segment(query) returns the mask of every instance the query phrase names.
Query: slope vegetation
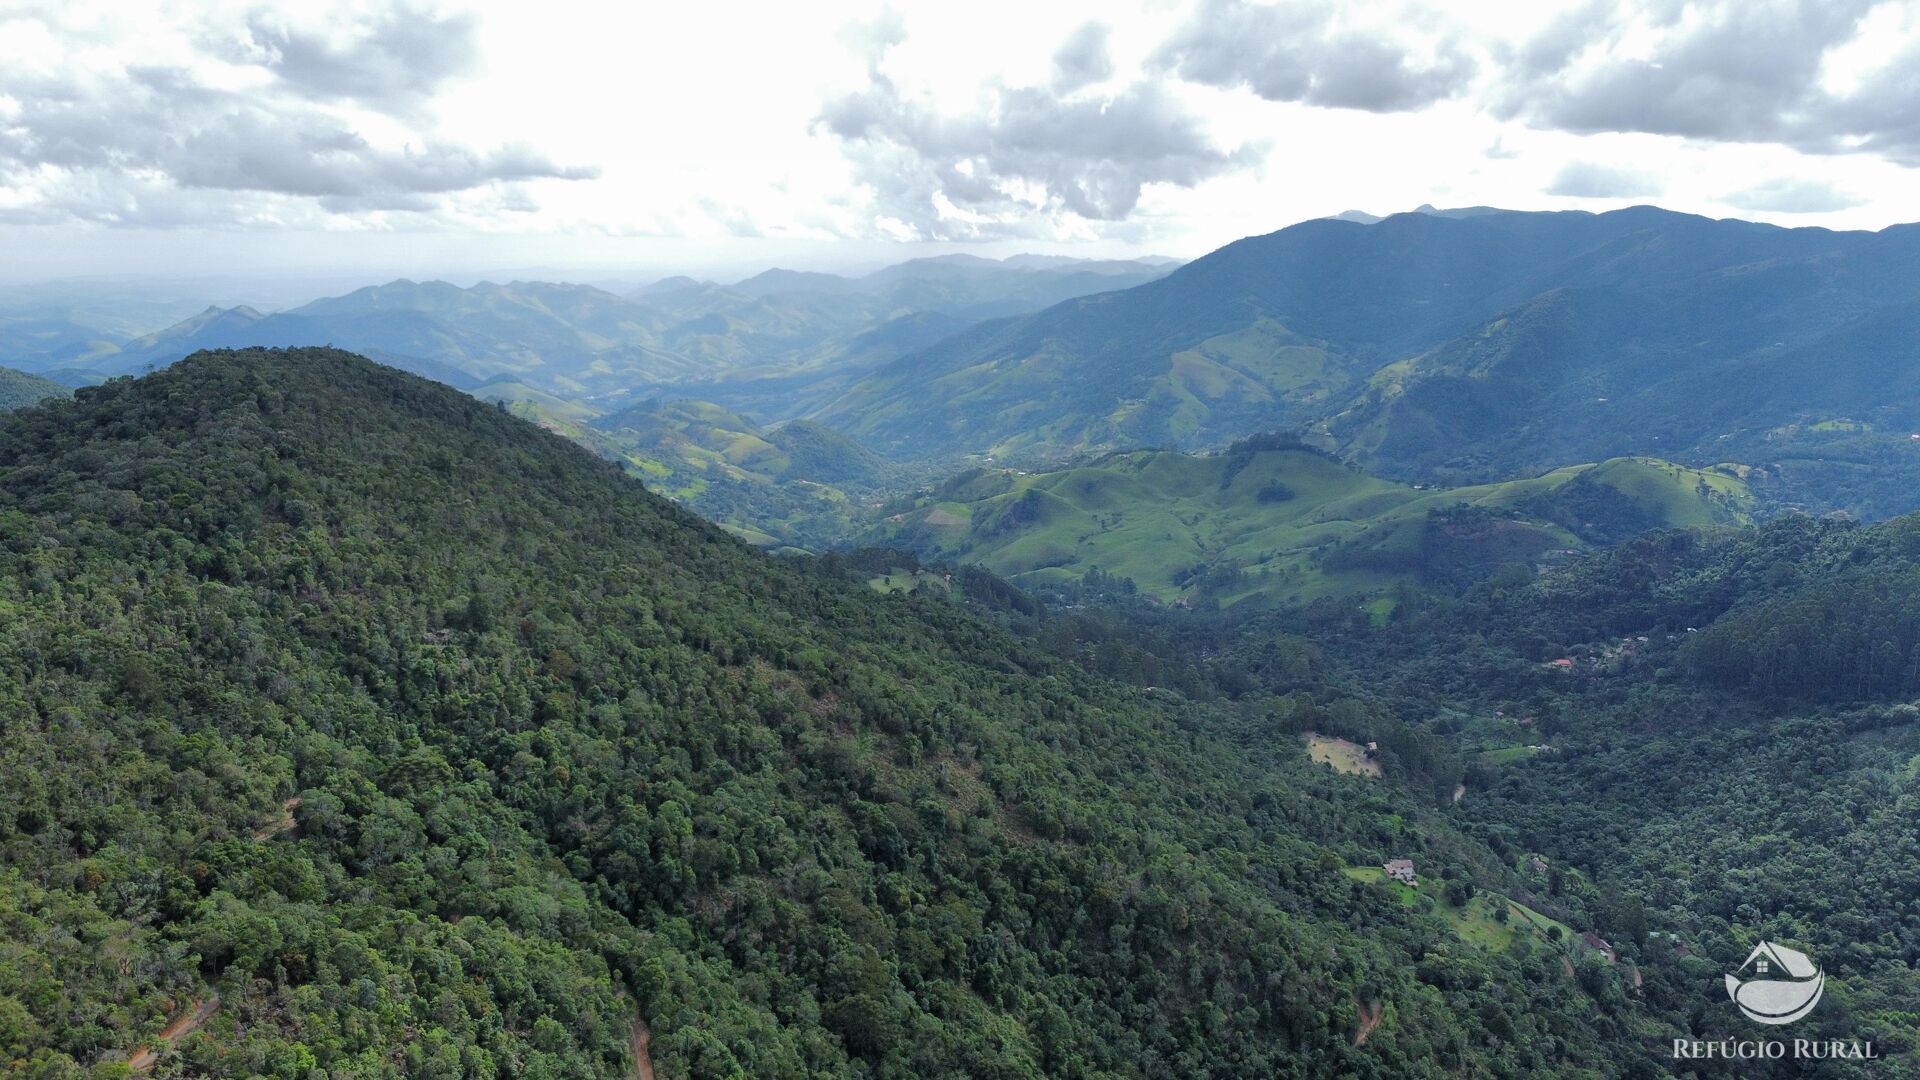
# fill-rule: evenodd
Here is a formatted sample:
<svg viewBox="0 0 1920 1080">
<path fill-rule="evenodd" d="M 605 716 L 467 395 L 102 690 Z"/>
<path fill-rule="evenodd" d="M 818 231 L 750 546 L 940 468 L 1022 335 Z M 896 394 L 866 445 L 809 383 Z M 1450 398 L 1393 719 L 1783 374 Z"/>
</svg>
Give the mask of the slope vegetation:
<svg viewBox="0 0 1920 1080">
<path fill-rule="evenodd" d="M 48 399 L 68 396 L 72 392 L 69 387 L 41 377 L 5 368 L 0 368 L 0 411 L 14 409 L 35 404 Z"/>
<path fill-rule="evenodd" d="M 1729 471 L 1690 469 L 1654 459 L 1622 459 L 1562 469 L 1531 479 L 1451 489 L 1418 488 L 1370 476 L 1319 452 L 1270 440 L 1251 440 L 1222 455 L 1200 457 L 1156 450 L 1116 455 L 1082 467 L 1039 473 L 978 469 L 899 509 L 871 539 L 942 557 L 979 563 L 998 573 L 1029 582 L 1077 580 L 1091 570 L 1132 579 L 1142 591 L 1165 600 L 1310 600 L 1327 594 L 1365 592 L 1403 581 L 1469 581 L 1510 563 L 1530 564 L 1587 545 L 1613 542 L 1649 528 L 1743 522 L 1750 500 L 1745 483 Z"/>
<path fill-rule="evenodd" d="M 510 410 L 623 465 L 648 486 L 753 543 L 768 546 L 816 547 L 847 535 L 864 512 L 858 504 L 879 488 L 897 481 L 901 471 L 839 433 L 809 421 L 797 420 L 769 429 L 711 402 L 650 400 L 604 415 L 589 403 L 567 400 L 515 383 L 489 385 L 476 393 L 505 403 Z"/>
<path fill-rule="evenodd" d="M 1578 1074 L 1643 1052 L 1547 954 L 1463 946 L 1444 922 L 1337 872 L 1407 844 L 1463 865 L 1499 862 L 1390 787 L 1314 771 L 1299 748 L 1225 742 L 1209 711 L 1118 689 L 1040 655 L 953 605 L 883 595 L 800 564 L 764 557 L 643 491 L 609 463 L 473 398 L 334 351 L 212 353 L 0 422 L 0 975 L 0 1055 L 30 1076 L 68 1076 L 133 1053 L 197 1001 L 220 1003 L 200 1029 L 161 1051 L 161 1074 L 633 1076 L 637 1006 L 653 1068 L 668 1076 Z"/>
<path fill-rule="evenodd" d="M 1920 226 L 1852 234 L 1717 221 L 1641 207 L 1607 213 L 1410 213 L 1371 223 L 1320 219 L 1238 242 L 1128 292 L 1075 299 L 1026 317 L 983 324 L 877 369 L 819 408 L 818 418 L 889 454 L 947 459 L 978 452 L 1023 464 L 1054 464 L 1082 453 L 1140 448 L 1213 449 L 1258 430 L 1310 430 L 1318 444 L 1385 476 L 1453 484 L 1509 478 L 1551 467 L 1645 454 L 1702 465 L 1733 459 L 1765 465 L 1783 499 L 1878 512 L 1913 508 L 1920 467 L 1920 388 L 1914 385 Z"/>
</svg>

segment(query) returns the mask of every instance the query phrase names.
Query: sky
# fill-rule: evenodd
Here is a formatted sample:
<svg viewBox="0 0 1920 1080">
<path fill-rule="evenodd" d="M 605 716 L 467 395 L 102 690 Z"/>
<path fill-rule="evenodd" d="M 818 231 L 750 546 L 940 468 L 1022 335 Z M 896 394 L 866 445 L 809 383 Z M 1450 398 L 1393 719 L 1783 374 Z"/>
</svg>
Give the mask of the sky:
<svg viewBox="0 0 1920 1080">
<path fill-rule="evenodd" d="M 785 3 L 96 3 L 0 0 L 0 281 L 123 275 L 434 276 L 536 270 L 577 279 L 745 275 L 772 265 L 848 271 L 941 251 L 1197 256 L 1235 239 L 1352 208 L 1383 214 L 1424 204 L 1597 211 L 1639 203 L 1787 225 L 1874 229 L 1920 216 L 1920 0 L 1357 3 L 1233 0 Z"/>
</svg>

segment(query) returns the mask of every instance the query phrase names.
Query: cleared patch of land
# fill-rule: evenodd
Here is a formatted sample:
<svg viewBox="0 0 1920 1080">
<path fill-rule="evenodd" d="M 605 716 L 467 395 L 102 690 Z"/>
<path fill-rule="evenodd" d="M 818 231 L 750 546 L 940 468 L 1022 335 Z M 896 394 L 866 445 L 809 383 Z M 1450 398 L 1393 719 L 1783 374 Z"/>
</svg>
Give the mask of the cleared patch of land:
<svg viewBox="0 0 1920 1080">
<path fill-rule="evenodd" d="M 1383 774 L 1380 764 L 1370 757 L 1366 749 L 1358 744 L 1345 739 L 1309 732 L 1305 737 L 1310 760 L 1331 766 L 1341 773 L 1379 778 Z"/>
<path fill-rule="evenodd" d="M 945 579 L 944 575 L 936 574 L 922 570 L 916 571 L 895 568 L 887 574 L 868 579 L 868 586 L 882 593 L 909 592 L 922 585 L 950 592 L 952 587 Z"/>
<path fill-rule="evenodd" d="M 215 993 L 204 999 L 195 1000 L 163 1029 L 155 1039 L 156 1043 L 169 1044 L 197 1031 L 217 1012 L 220 1004 L 219 994 Z M 148 1044 L 137 1047 L 126 1063 L 129 1071 L 139 1073 L 151 1071 L 159 1061 L 160 1051 Z"/>
<path fill-rule="evenodd" d="M 1447 904 L 1438 888 L 1427 890 L 1436 902 L 1432 913 L 1443 922 L 1462 940 L 1491 951 L 1510 949 L 1524 939 L 1538 946 L 1561 947 L 1574 940 L 1574 932 L 1570 927 L 1504 895 L 1487 891 L 1477 891 L 1463 906 Z M 1342 872 L 1351 879 L 1390 890 L 1407 907 L 1417 906 L 1421 890 L 1401 882 L 1389 880 L 1380 867 L 1347 867 Z M 1507 913 L 1504 922 L 1499 916 L 1502 909 Z"/>
</svg>

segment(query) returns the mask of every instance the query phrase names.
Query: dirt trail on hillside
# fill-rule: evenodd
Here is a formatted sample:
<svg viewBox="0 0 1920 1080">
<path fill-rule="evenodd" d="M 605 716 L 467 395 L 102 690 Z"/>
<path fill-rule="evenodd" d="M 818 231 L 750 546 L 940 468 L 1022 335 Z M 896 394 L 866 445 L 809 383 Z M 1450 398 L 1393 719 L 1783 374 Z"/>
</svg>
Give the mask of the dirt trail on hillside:
<svg viewBox="0 0 1920 1080">
<path fill-rule="evenodd" d="M 637 1080 L 656 1080 L 650 1056 L 650 1030 L 643 1019 L 636 1015 L 632 1025 L 631 1040 L 631 1048 L 634 1061 L 634 1075 Z"/>
<path fill-rule="evenodd" d="M 195 1000 L 189 1008 L 165 1027 L 156 1038 L 156 1042 L 171 1043 L 200 1029 L 218 1010 L 220 1003 L 219 995 L 215 993 L 205 999 Z M 144 1072 L 151 1070 L 158 1062 L 159 1052 L 150 1045 L 143 1045 L 136 1048 L 126 1063 L 133 1072 Z"/>
<path fill-rule="evenodd" d="M 271 823 L 254 832 L 252 836 L 256 842 L 263 842 L 294 827 L 295 823 L 293 811 L 301 805 L 301 799 L 296 796 L 283 801 L 281 815 Z"/>
<path fill-rule="evenodd" d="M 1353 1037 L 1353 1046 L 1363 1045 L 1382 1019 L 1384 1008 L 1383 1002 L 1376 1001 L 1369 1006 L 1362 1005 L 1360 1011 L 1360 1025 Z"/>
<path fill-rule="evenodd" d="M 157 1036 L 155 1042 L 170 1043 L 200 1030 L 217 1011 L 220 1005 L 220 998 L 217 992 L 211 992 L 207 998 L 194 1000 L 190 1007 L 170 1022 Z M 295 823 L 293 813 L 302 803 L 297 795 L 282 802 L 280 815 L 274 820 L 251 834 L 254 841 L 263 842 L 293 828 Z M 160 1052 L 149 1043 L 136 1048 L 126 1061 L 131 1071 L 143 1073 L 149 1071 L 157 1064 Z"/>
</svg>

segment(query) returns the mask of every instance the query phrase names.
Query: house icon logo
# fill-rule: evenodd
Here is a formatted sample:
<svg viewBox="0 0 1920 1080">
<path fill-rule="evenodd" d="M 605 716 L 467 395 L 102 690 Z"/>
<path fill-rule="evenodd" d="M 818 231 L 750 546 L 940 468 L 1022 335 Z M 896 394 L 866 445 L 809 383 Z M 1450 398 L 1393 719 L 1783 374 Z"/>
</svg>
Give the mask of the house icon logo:
<svg viewBox="0 0 1920 1080">
<path fill-rule="evenodd" d="M 1725 983 L 1730 999 L 1750 1020 L 1767 1025 L 1783 1025 L 1802 1019 L 1816 1006 L 1824 991 L 1824 974 L 1807 954 L 1763 940 L 1750 954 L 1737 975 L 1725 975 Z"/>
</svg>

